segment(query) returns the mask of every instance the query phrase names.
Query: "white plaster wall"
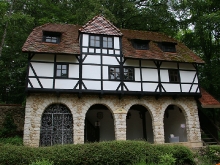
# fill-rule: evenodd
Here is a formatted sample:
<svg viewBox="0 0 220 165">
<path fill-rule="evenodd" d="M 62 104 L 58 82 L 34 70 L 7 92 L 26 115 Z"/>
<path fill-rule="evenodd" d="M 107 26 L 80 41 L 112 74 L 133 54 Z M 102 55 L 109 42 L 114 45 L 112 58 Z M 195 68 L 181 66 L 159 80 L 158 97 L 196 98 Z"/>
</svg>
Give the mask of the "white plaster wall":
<svg viewBox="0 0 220 165">
<path fill-rule="evenodd" d="M 94 81 L 90 80 L 92 81 L 88 80 L 83 80 L 83 82 L 88 90 L 91 90 L 89 89 L 94 90 L 101 90 L 101 81 Z"/>
<path fill-rule="evenodd" d="M 77 56 L 71 55 L 57 55 L 56 60 L 56 62 L 65 62 L 78 63 L 78 61 L 76 57 Z"/>
<path fill-rule="evenodd" d="M 58 89 L 73 89 L 76 84 L 78 81 L 79 80 L 75 80 L 61 79 L 56 79 L 55 82 L 55 88 Z"/>
<path fill-rule="evenodd" d="M 69 78 L 79 78 L 79 65 L 71 64 L 69 64 Z"/>
<path fill-rule="evenodd" d="M 158 82 L 158 73 L 157 69 L 153 69 L 143 68 L 142 71 L 142 80 L 145 81 L 154 81 Z"/>
<path fill-rule="evenodd" d="M 32 65 L 37 75 L 37 76 L 52 77 L 53 77 L 54 71 L 54 64 L 50 63 L 39 63 L 31 62 Z M 30 75 L 30 74 L 34 74 L 31 72 L 29 74 L 29 76 L 33 76 L 35 75 Z"/>
<path fill-rule="evenodd" d="M 33 88 L 41 88 L 36 78 L 29 78 L 29 79 L 33 86 Z M 30 86 L 29 85 L 29 87 L 30 87 Z"/>
<path fill-rule="evenodd" d="M 83 65 L 82 68 L 82 78 L 98 79 L 101 79 L 101 67 L 99 66 L 87 65 Z"/>
<path fill-rule="evenodd" d="M 88 46 L 89 36 L 88 34 L 83 34 L 82 39 L 82 46 Z"/>
<path fill-rule="evenodd" d="M 156 66 L 153 61 L 143 60 L 141 62 L 141 66 L 144 67 L 151 67 L 156 68 Z"/>
<path fill-rule="evenodd" d="M 50 62 L 54 62 L 54 55 L 52 54 L 35 54 L 31 60 L 35 61 L 33 60 L 38 61 L 43 61 Z"/>
<path fill-rule="evenodd" d="M 114 37 L 114 49 L 120 49 L 119 37 Z"/>
<path fill-rule="evenodd" d="M 127 59 L 124 64 L 124 66 L 134 66 L 139 67 L 139 62 L 140 61 L 136 60 Z"/>
<path fill-rule="evenodd" d="M 180 92 L 180 84 L 173 84 L 169 83 L 171 84 L 162 83 L 163 87 L 165 88 L 166 92 Z M 165 92 L 165 91 L 164 90 L 164 92 Z"/>
<path fill-rule="evenodd" d="M 135 81 L 141 81 L 140 70 L 139 68 L 134 68 L 135 77 Z"/>
<path fill-rule="evenodd" d="M 120 65 L 115 57 L 111 56 L 103 56 L 103 64 L 112 65 L 118 65 L 119 66 Z"/>
<path fill-rule="evenodd" d="M 179 63 L 179 68 L 181 69 L 194 70 L 195 70 L 194 66 L 192 64 L 184 63 Z"/>
<path fill-rule="evenodd" d="M 160 70 L 161 83 L 162 82 L 169 82 L 169 77 L 168 70 Z"/>
<path fill-rule="evenodd" d="M 84 63 L 89 63 L 96 64 L 100 64 L 101 63 L 100 60 L 101 59 L 100 56 L 96 55 L 87 55 L 87 56 L 83 62 Z"/>
<path fill-rule="evenodd" d="M 162 62 L 161 68 L 170 68 L 177 69 L 178 67 L 177 68 L 177 63 L 169 62 Z"/>
<path fill-rule="evenodd" d="M 106 90 L 111 90 L 116 91 L 117 88 L 120 83 L 121 82 L 111 81 L 103 81 L 103 89 Z M 121 91 L 121 88 L 119 88 L 119 91 Z"/>
<path fill-rule="evenodd" d="M 40 78 L 42 79 L 39 79 L 44 89 L 45 88 L 49 88 L 49 89 L 53 88 L 53 79 L 46 79 Z"/>
<path fill-rule="evenodd" d="M 156 89 L 158 85 L 158 83 L 143 83 L 143 91 L 145 91 L 154 92 Z"/>
<path fill-rule="evenodd" d="M 140 83 L 130 82 L 124 82 L 127 87 L 129 91 L 141 91 L 141 84 Z M 126 90 L 125 86 L 124 89 L 125 90 Z"/>
<path fill-rule="evenodd" d="M 195 75 L 196 73 L 197 72 L 189 71 L 180 71 L 180 74 L 181 82 L 186 83 L 192 83 Z M 194 83 L 197 83 L 198 81 L 197 76 Z"/>
<path fill-rule="evenodd" d="M 178 107 L 175 106 L 174 110 L 168 110 L 168 115 L 169 113 L 168 119 L 165 114 L 164 117 L 164 124 L 165 138 L 165 142 L 168 143 L 169 141 L 170 134 L 173 134 L 175 136 L 179 136 L 179 141 L 182 142 L 187 142 L 187 137 L 186 128 L 181 128 L 181 124 L 186 124 L 185 118 L 183 112 L 178 110 Z"/>
<path fill-rule="evenodd" d="M 89 110 L 86 115 L 87 116 L 89 121 L 94 125 L 92 126 L 96 125 L 94 123 L 97 121 L 101 122 L 100 123 L 100 141 L 104 141 L 115 140 L 114 125 L 114 120 L 112 114 L 109 110 Z M 97 112 L 101 112 L 103 113 L 103 117 L 102 119 L 98 119 L 97 116 Z"/>
</svg>

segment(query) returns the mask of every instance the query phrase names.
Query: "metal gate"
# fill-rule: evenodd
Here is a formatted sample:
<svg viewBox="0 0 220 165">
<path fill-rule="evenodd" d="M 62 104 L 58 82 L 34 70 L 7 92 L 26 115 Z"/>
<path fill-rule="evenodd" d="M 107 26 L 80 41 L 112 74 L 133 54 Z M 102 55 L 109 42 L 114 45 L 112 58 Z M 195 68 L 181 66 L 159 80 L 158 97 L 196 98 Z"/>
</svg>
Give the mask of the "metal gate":
<svg viewBox="0 0 220 165">
<path fill-rule="evenodd" d="M 44 112 L 42 116 L 40 134 L 40 146 L 49 146 L 57 144 L 68 144 L 73 143 L 73 120 L 72 115 L 70 111 L 65 105 L 59 104 L 52 104 L 54 105 L 50 105 Z"/>
</svg>

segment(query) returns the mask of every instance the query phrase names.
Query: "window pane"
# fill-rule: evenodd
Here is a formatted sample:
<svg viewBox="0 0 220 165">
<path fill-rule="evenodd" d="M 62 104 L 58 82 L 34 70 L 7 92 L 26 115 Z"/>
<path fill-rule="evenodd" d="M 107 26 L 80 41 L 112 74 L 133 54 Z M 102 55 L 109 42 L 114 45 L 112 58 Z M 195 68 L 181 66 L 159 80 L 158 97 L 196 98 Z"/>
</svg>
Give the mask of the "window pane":
<svg viewBox="0 0 220 165">
<path fill-rule="evenodd" d="M 100 46 L 100 42 L 98 41 L 97 40 L 95 46 L 98 47 Z"/>
<path fill-rule="evenodd" d="M 57 70 L 57 75 L 55 76 L 61 76 L 61 70 Z"/>
<path fill-rule="evenodd" d="M 107 47 L 107 42 L 103 42 L 103 47 Z"/>
<path fill-rule="evenodd" d="M 61 69 L 61 65 L 57 65 L 57 69 Z"/>
<path fill-rule="evenodd" d="M 67 69 L 67 65 L 62 65 L 62 69 Z"/>
</svg>

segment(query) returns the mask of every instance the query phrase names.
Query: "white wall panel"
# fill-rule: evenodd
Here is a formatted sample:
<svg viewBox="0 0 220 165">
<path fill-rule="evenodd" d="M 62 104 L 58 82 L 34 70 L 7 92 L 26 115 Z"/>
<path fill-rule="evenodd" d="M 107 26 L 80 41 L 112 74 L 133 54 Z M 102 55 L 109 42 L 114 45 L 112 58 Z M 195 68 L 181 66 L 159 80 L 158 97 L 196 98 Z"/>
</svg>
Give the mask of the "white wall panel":
<svg viewBox="0 0 220 165">
<path fill-rule="evenodd" d="M 111 90 L 116 91 L 117 88 L 120 83 L 121 82 L 111 81 L 103 81 L 103 90 Z M 122 88 L 119 88 L 119 92 L 121 89 Z"/>
<path fill-rule="evenodd" d="M 82 46 L 88 46 L 89 36 L 88 34 L 83 34 L 82 39 Z"/>
<path fill-rule="evenodd" d="M 95 52 L 97 53 L 101 53 L 101 49 L 96 49 Z"/>
<path fill-rule="evenodd" d="M 158 82 L 158 73 L 157 69 L 151 69 L 143 68 L 142 71 L 142 80 L 145 81 L 154 81 Z"/>
<path fill-rule="evenodd" d="M 162 62 L 161 68 L 170 68 L 177 69 L 177 63 L 167 62 Z"/>
<path fill-rule="evenodd" d="M 180 63 L 179 66 L 180 69 L 192 70 L 196 70 L 192 64 L 184 63 Z"/>
<path fill-rule="evenodd" d="M 103 66 L 103 79 L 109 79 L 109 71 L 108 66 Z"/>
<path fill-rule="evenodd" d="M 139 61 L 137 60 L 129 60 L 131 59 L 125 61 L 124 66 L 135 66 L 139 67 Z"/>
<path fill-rule="evenodd" d="M 180 74 L 181 82 L 185 82 L 188 83 L 186 82 L 192 83 L 195 75 L 196 73 L 197 72 L 189 71 L 180 71 Z"/>
<path fill-rule="evenodd" d="M 79 65 L 69 64 L 69 78 L 79 78 Z"/>
<path fill-rule="evenodd" d="M 85 65 L 83 65 L 82 68 L 82 77 L 85 78 L 97 79 L 101 79 L 101 67 L 99 66 Z"/>
<path fill-rule="evenodd" d="M 154 92 L 156 89 L 158 85 L 158 83 L 143 83 L 143 91 L 145 91 Z"/>
<path fill-rule="evenodd" d="M 191 92 L 196 92 L 196 90 L 198 86 L 199 85 L 195 84 L 192 86 Z"/>
<path fill-rule="evenodd" d="M 45 88 L 53 88 L 53 79 L 46 79 L 40 78 L 42 79 L 39 79 L 44 89 Z"/>
<path fill-rule="evenodd" d="M 141 62 L 141 66 L 144 67 L 152 67 L 157 68 L 153 61 L 142 60 Z"/>
<path fill-rule="evenodd" d="M 29 68 L 29 76 L 35 76 L 31 68 Z"/>
<path fill-rule="evenodd" d="M 112 65 L 118 65 L 119 67 L 119 64 L 116 58 L 112 56 L 103 56 L 103 64 Z"/>
<path fill-rule="evenodd" d="M 88 50 L 88 48 L 82 48 L 82 52 L 86 53 Z"/>
<path fill-rule="evenodd" d="M 83 62 L 84 63 L 89 63 L 100 64 L 100 56 L 94 55 L 88 55 Z"/>
<path fill-rule="evenodd" d="M 114 51 L 113 50 L 109 50 L 109 54 L 114 54 Z"/>
<path fill-rule="evenodd" d="M 88 90 L 101 90 L 101 82 L 99 81 L 93 81 L 87 80 L 83 80 L 83 82 Z"/>
<path fill-rule="evenodd" d="M 78 61 L 76 57 L 77 56 L 71 55 L 57 55 L 56 62 L 65 62 L 78 63 Z"/>
<path fill-rule="evenodd" d="M 166 92 L 180 92 L 180 85 L 178 84 L 168 84 L 162 83 L 163 87 L 165 88 Z"/>
<path fill-rule="evenodd" d="M 135 76 L 135 81 L 141 81 L 140 73 L 140 69 L 139 68 L 135 68 L 134 70 Z"/>
<path fill-rule="evenodd" d="M 54 64 L 52 63 L 37 63 L 33 62 L 31 63 L 37 75 L 38 76 L 53 77 L 54 73 Z"/>
<path fill-rule="evenodd" d="M 116 49 L 120 49 L 119 37 L 114 37 L 114 48 Z"/>
<path fill-rule="evenodd" d="M 162 82 L 169 82 L 169 77 L 168 70 L 160 70 L 161 83 Z"/>
<path fill-rule="evenodd" d="M 105 54 L 107 54 L 107 49 L 102 49 L 102 53 Z"/>
<path fill-rule="evenodd" d="M 33 88 L 41 88 L 36 78 L 29 78 L 29 79 L 33 86 Z"/>
<path fill-rule="evenodd" d="M 127 87 L 129 91 L 141 91 L 141 84 L 140 83 L 130 82 L 125 82 L 125 84 Z M 126 90 L 126 88 L 124 87 L 125 92 Z"/>
<path fill-rule="evenodd" d="M 119 50 L 115 50 L 115 54 L 118 55 L 120 54 L 120 51 Z"/>
<path fill-rule="evenodd" d="M 95 49 L 94 51 L 94 48 L 89 48 L 89 52 L 92 53 L 94 53 Z"/>
<path fill-rule="evenodd" d="M 189 92 L 191 85 L 192 84 L 183 84 L 181 85 L 182 89 L 182 92 Z"/>
<path fill-rule="evenodd" d="M 35 61 L 33 60 L 37 61 L 41 61 L 54 62 L 54 55 L 52 54 L 35 54 L 31 60 Z"/>
<path fill-rule="evenodd" d="M 78 81 L 76 80 L 60 79 L 56 79 L 55 82 L 55 88 L 58 89 L 73 89 L 76 84 Z"/>
</svg>

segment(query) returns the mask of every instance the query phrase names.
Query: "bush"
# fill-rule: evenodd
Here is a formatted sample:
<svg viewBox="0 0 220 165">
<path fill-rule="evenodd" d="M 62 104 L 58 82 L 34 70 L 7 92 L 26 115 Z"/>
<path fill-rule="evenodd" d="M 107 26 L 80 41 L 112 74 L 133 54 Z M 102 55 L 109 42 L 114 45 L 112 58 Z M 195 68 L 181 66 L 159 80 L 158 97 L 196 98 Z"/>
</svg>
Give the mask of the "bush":
<svg viewBox="0 0 220 165">
<path fill-rule="evenodd" d="M 218 146 L 212 145 L 214 146 L 209 146 L 200 150 L 198 154 L 199 154 L 199 156 L 207 158 L 210 162 L 215 163 L 215 164 L 220 162 L 220 146 L 216 145 Z"/>
<path fill-rule="evenodd" d="M 4 120 L 3 124 L 3 128 L 1 129 L 0 130 L 0 137 L 12 137 L 16 135 L 16 131 L 17 127 L 15 123 L 14 122 L 14 118 L 13 120 L 12 114 L 8 113 L 7 113 Z"/>
<path fill-rule="evenodd" d="M 0 138 L 0 143 L 5 144 L 10 144 L 18 146 L 22 146 L 23 144 L 23 139 L 21 137 L 15 136 L 16 137 L 4 138 Z"/>
<path fill-rule="evenodd" d="M 48 160 L 39 160 L 41 161 L 37 161 L 30 164 L 31 165 L 53 165 L 53 162 L 51 162 Z"/>
<path fill-rule="evenodd" d="M 0 165 L 25 165 L 30 164 L 34 162 L 39 164 L 39 160 L 49 160 L 55 164 L 53 165 L 89 165 L 101 165 L 105 164 L 118 165 L 131 165 L 136 164 L 143 161 L 147 163 L 156 164 L 167 161 L 171 164 L 175 161 L 175 163 L 179 165 L 184 164 L 194 164 L 193 159 L 192 153 L 185 147 L 180 146 L 160 145 L 152 145 L 146 142 L 142 141 L 114 141 L 110 142 L 105 142 L 95 143 L 63 145 L 64 146 L 59 145 L 50 147 L 44 147 L 34 148 L 22 146 L 16 146 L 8 144 L 4 145 L 0 143 Z"/>
</svg>

